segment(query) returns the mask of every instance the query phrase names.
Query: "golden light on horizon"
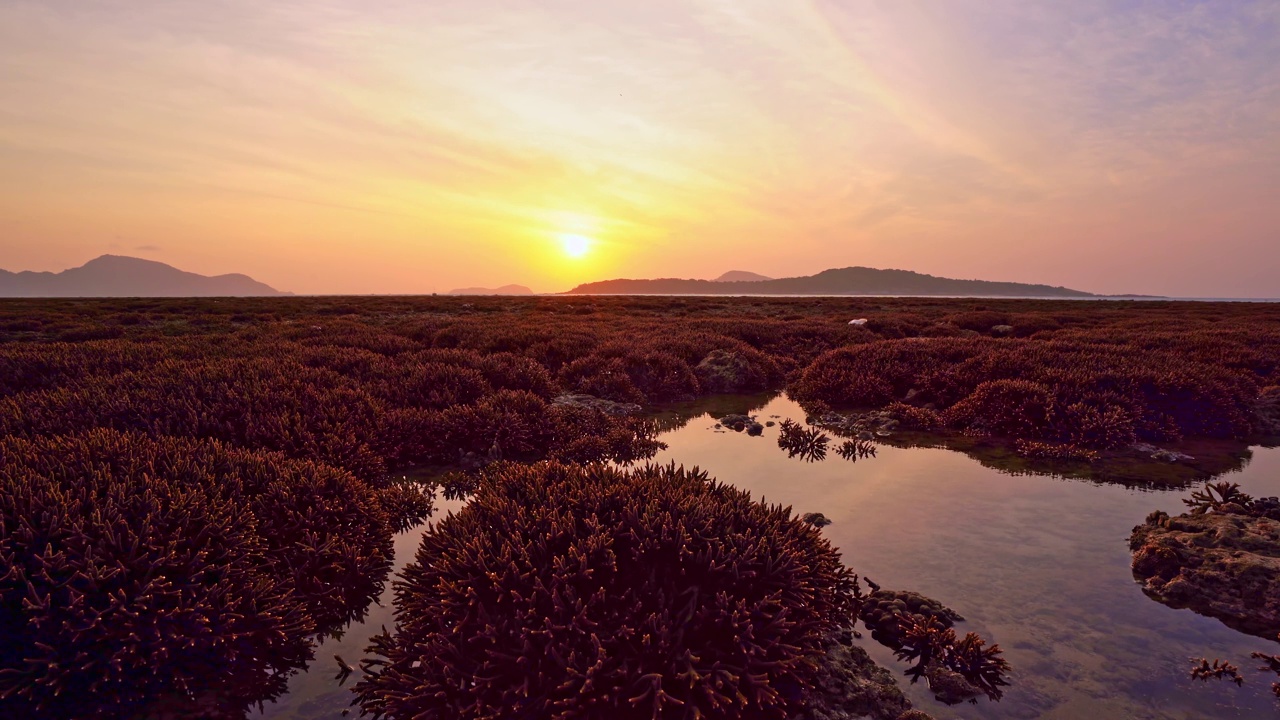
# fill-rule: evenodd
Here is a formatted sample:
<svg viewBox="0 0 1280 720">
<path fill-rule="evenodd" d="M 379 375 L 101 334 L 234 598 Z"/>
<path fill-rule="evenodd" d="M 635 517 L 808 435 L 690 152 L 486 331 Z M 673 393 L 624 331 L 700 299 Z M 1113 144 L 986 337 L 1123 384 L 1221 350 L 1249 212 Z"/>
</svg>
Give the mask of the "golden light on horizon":
<svg viewBox="0 0 1280 720">
<path fill-rule="evenodd" d="M 584 235 L 572 233 L 565 233 L 558 236 L 562 251 L 569 257 L 575 259 L 579 259 L 585 256 L 590 250 L 593 243 L 592 238 Z"/>
</svg>

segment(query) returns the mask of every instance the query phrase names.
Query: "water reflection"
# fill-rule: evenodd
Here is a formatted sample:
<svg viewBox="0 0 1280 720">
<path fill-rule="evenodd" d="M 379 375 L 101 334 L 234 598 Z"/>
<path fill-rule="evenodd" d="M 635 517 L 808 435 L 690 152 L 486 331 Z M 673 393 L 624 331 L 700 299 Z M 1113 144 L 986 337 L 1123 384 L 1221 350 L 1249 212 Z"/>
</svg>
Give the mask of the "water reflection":
<svg viewBox="0 0 1280 720">
<path fill-rule="evenodd" d="M 669 445 L 655 460 L 701 466 L 715 477 L 802 512 L 820 511 L 834 522 L 823 531 L 843 551 L 847 564 L 887 588 L 916 590 L 941 601 L 969 618 L 961 627 L 997 641 L 1014 667 L 1013 684 L 1002 702 L 947 708 L 933 701 L 924 685 L 903 686 L 917 705 L 941 718 L 1237 718 L 1275 715 L 1275 703 L 1264 675 L 1256 674 L 1245 686 L 1193 684 L 1188 675 L 1192 656 L 1243 658 L 1267 644 L 1188 611 L 1173 610 L 1148 599 L 1131 577 L 1126 537 L 1154 509 L 1181 513 L 1184 491 L 1161 492 L 996 471 L 966 455 L 941 449 L 880 445 L 876 458 L 861 462 L 799 462 L 778 449 L 779 426 L 766 428 L 761 437 L 715 431 L 716 419 L 726 412 L 749 412 L 763 418 L 805 417 L 797 404 L 781 397 L 763 402 L 739 398 L 736 404 L 722 402 L 715 413 L 688 415 L 661 439 Z M 1253 495 L 1275 495 L 1280 488 L 1280 451 L 1263 449 L 1231 478 Z M 884 666 L 904 670 L 887 649 L 868 641 L 867 650 Z"/>
<path fill-rule="evenodd" d="M 992 439 L 960 435 L 902 431 L 871 433 L 851 433 L 825 424 L 817 429 L 841 439 L 846 437 L 862 443 L 901 448 L 941 448 L 966 454 L 986 467 L 1009 475 L 1046 475 L 1084 480 L 1101 484 L 1119 484 L 1137 488 L 1164 489 L 1184 489 L 1213 478 L 1242 471 L 1253 457 L 1253 449 L 1235 440 L 1195 439 L 1176 446 L 1188 459 L 1178 462 L 1157 461 L 1129 450 L 1105 453 L 1097 463 L 1030 459 L 1018 455 L 1008 443 Z M 674 432 L 696 421 L 713 420 L 736 416 L 748 416 L 774 429 L 791 418 L 806 421 L 798 424 L 799 431 L 809 428 L 807 413 L 799 404 L 790 401 L 778 402 L 783 397 L 775 394 L 724 395 L 668 406 L 650 417 L 663 432 Z M 792 457 L 811 462 L 826 459 L 825 444 L 813 437 L 810 449 L 798 436 L 788 441 L 776 428 L 772 436 L 780 440 L 779 446 Z M 837 454 L 844 458 L 849 451 L 857 459 L 872 456 L 870 452 L 849 447 Z M 713 431 L 729 433 L 736 429 L 713 422 Z"/>
<path fill-rule="evenodd" d="M 961 452 L 939 448 L 940 438 L 905 434 L 875 438 L 875 453 L 853 451 L 856 464 L 839 459 L 840 447 L 824 461 L 806 462 L 779 445 L 783 421 L 791 417 L 804 430 L 805 411 L 785 397 L 728 395 L 670 407 L 653 416 L 668 447 L 653 460 L 702 467 L 714 476 L 802 513 L 820 512 L 835 522 L 822 531 L 841 549 L 849 566 L 887 588 L 920 591 L 961 612 L 967 619 L 957 630 L 978 632 L 1001 645 L 1014 668 L 1013 685 L 1000 703 L 943 707 L 922 686 L 902 684 L 914 703 L 940 718 L 1240 718 L 1276 715 L 1266 676 L 1249 672 L 1246 685 L 1196 683 L 1188 677 L 1192 657 L 1245 658 L 1268 645 L 1189 611 L 1173 610 L 1147 599 L 1131 576 L 1126 538 L 1152 509 L 1180 513 L 1185 490 L 1150 491 L 1152 473 L 1169 473 L 1168 467 L 1135 461 L 1101 475 L 1092 467 L 1087 482 L 1062 479 L 1081 472 L 1059 465 L 1028 465 L 998 447 L 965 437 L 946 441 Z M 253 713 L 251 717 L 298 720 L 334 720 L 357 715 L 349 689 L 356 677 L 339 686 L 336 654 L 357 668 L 371 637 L 394 622 L 390 587 L 362 620 L 323 641 L 310 668 L 289 678 L 288 694 Z M 1219 467 L 1253 495 L 1280 495 L 1280 451 L 1219 444 L 1198 449 L 1199 457 L 1219 458 L 1172 482 L 1179 488 Z M 396 574 L 413 559 L 423 526 L 395 536 Z M 753 415 L 764 427 L 759 437 L 725 428 L 719 421 L 729 415 Z M 907 666 L 868 637 L 863 644 L 879 663 L 900 673 Z M 463 504 L 437 499 L 438 518 Z"/>
<path fill-rule="evenodd" d="M 352 706 L 354 696 L 349 689 L 360 677 L 360 662 L 372 637 L 381 632 L 383 627 L 394 627 L 393 589 L 390 582 L 363 618 L 348 625 L 342 630 L 320 638 L 315 653 L 316 659 L 307 669 L 289 677 L 287 693 L 248 714 L 252 718 L 270 718 L 274 720 L 339 720 L 359 715 L 359 709 Z M 394 538 L 395 557 L 392 578 L 397 577 L 401 570 L 412 561 L 425 529 L 430 522 L 397 534 Z M 433 521 L 461 508 L 462 502 L 436 498 Z M 353 675 L 344 682 L 338 677 L 340 667 L 335 655 L 355 669 Z"/>
</svg>

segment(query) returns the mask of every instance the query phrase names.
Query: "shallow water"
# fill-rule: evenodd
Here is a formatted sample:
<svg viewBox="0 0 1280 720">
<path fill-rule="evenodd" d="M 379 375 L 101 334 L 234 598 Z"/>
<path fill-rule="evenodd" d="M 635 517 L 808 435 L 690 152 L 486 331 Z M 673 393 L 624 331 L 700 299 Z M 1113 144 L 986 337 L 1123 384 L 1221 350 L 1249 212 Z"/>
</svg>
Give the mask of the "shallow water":
<svg viewBox="0 0 1280 720">
<path fill-rule="evenodd" d="M 463 502 L 444 500 L 437 495 L 432 521 L 396 535 L 394 539 L 395 560 L 391 575 L 378 602 L 370 606 L 364 618 L 350 624 L 340 636 L 325 638 L 316 650 L 316 658 L 306 670 L 290 677 L 288 694 L 248 714 L 252 718 L 269 718 L 277 720 L 324 720 L 359 717 L 359 708 L 352 706 L 354 696 L 349 689 L 360 677 L 359 664 L 370 639 L 385 627 L 389 629 L 394 626 L 393 594 L 392 581 L 413 559 L 425 528 L 433 521 L 461 508 Z M 335 653 L 358 670 L 341 685 L 337 679 L 338 668 Z"/>
<path fill-rule="evenodd" d="M 937 599 L 966 616 L 958 631 L 974 631 L 1001 645 L 1015 670 L 1013 685 L 1001 702 L 947 707 L 933 701 L 924 684 L 902 685 L 916 705 L 940 718 L 1247 718 L 1280 716 L 1280 708 L 1269 690 L 1274 677 L 1252 671 L 1251 651 L 1275 652 L 1275 644 L 1242 634 L 1188 610 L 1172 610 L 1144 596 L 1130 573 L 1127 536 L 1154 509 L 1180 514 L 1186 491 L 1153 492 L 1052 477 L 1002 474 L 957 451 L 879 446 L 877 456 L 850 463 L 833 454 L 814 464 L 790 458 L 777 447 L 777 427 L 767 428 L 762 438 L 714 429 L 715 420 L 705 415 L 662 437 L 669 447 L 654 460 L 699 466 L 715 477 L 802 512 L 820 511 L 834 522 L 823 529 L 850 567 L 888 589 L 914 590 Z M 1280 450 L 1256 449 L 1243 471 L 1226 476 L 1254 495 L 1280 495 Z M 1217 680 L 1207 684 L 1187 678 L 1192 657 L 1220 657 L 1240 666 L 1247 679 L 1243 688 Z M 794 402 L 779 396 L 753 412 L 759 420 L 791 418 L 801 422 L 805 414 Z M 907 667 L 867 636 L 863 645 L 884 666 L 900 671 Z"/>
<path fill-rule="evenodd" d="M 1242 634 L 1188 610 L 1172 610 L 1144 596 L 1129 570 L 1128 534 L 1154 509 L 1180 513 L 1186 490 L 1155 492 L 1045 476 L 1005 474 L 952 450 L 879 446 L 877 456 L 851 463 L 834 454 L 816 464 L 790 458 L 776 446 L 778 427 L 767 428 L 762 438 L 714 429 L 713 414 L 749 411 L 761 420 L 803 419 L 805 413 L 789 399 L 719 397 L 665 416 L 667 448 L 654 461 L 698 466 L 725 481 L 801 512 L 820 511 L 834 522 L 823 530 L 854 570 L 888 589 L 914 590 L 942 601 L 968 618 L 957 630 L 978 632 L 1001 645 L 1014 668 L 1013 685 L 1001 702 L 947 707 L 933 700 L 924 685 L 899 681 L 914 703 L 939 718 L 1165 719 L 1278 717 L 1280 709 L 1269 690 L 1273 677 L 1252 671 L 1251 651 L 1275 652 L 1275 644 Z M 393 622 L 390 585 L 378 605 L 339 639 L 326 639 L 309 671 L 290 678 L 290 693 L 253 716 L 263 718 L 305 720 L 339 718 L 350 707 L 352 678 L 339 687 L 335 652 L 356 666 L 370 637 Z M 1244 470 L 1226 476 L 1254 495 L 1280 495 L 1280 450 L 1255 448 Z M 1187 678 L 1192 657 L 1222 658 L 1240 666 L 1248 681 L 1243 688 L 1217 680 L 1206 684 Z M 422 527 L 396 536 L 396 572 L 412 559 Z M 867 636 L 863 644 L 880 664 L 899 672 L 907 667 Z M 440 517 L 461 503 L 437 502 Z"/>
</svg>

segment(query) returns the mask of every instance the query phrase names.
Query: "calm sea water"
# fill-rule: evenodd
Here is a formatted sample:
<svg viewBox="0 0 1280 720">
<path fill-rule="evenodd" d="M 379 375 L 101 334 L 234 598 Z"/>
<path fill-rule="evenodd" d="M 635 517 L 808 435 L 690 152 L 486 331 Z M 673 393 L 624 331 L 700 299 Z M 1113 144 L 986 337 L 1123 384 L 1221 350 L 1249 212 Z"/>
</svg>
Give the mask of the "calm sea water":
<svg viewBox="0 0 1280 720">
<path fill-rule="evenodd" d="M 766 500 L 791 506 L 798 512 L 820 511 L 834 521 L 824 531 L 854 570 L 889 589 L 915 590 L 943 602 L 968 618 L 957 629 L 972 630 L 1001 645 L 1014 668 L 1013 685 L 1001 702 L 947 707 L 934 701 L 923 684 L 900 683 L 915 704 L 939 718 L 1166 719 L 1275 717 L 1280 708 L 1268 689 L 1274 678 L 1252 671 L 1251 651 L 1275 652 L 1275 644 L 1242 634 L 1190 611 L 1170 609 L 1146 597 L 1131 577 L 1127 536 L 1154 509 L 1180 513 L 1186 491 L 1155 492 L 1035 475 L 1012 476 L 984 466 L 964 454 L 942 449 L 880 447 L 877 456 L 851 463 L 833 454 L 816 464 L 790 458 L 776 447 L 777 427 L 767 428 L 763 437 L 716 430 L 714 418 L 695 407 L 676 420 L 662 439 L 670 446 L 654 460 L 699 467 Z M 263 718 L 340 718 L 352 695 L 336 682 L 335 652 L 355 666 L 370 636 L 392 623 L 390 590 L 364 620 L 321 646 L 311 669 L 292 678 L 288 695 L 259 712 Z M 1254 495 L 1280 495 L 1280 450 L 1256 448 L 1244 470 L 1226 476 Z M 749 401 L 722 397 L 709 406 L 715 413 L 749 410 L 761 420 L 803 419 L 805 413 L 786 397 Z M 1248 681 L 1242 689 L 1225 682 L 1200 683 L 1187 678 L 1192 657 L 1224 658 L 1242 667 Z M 397 570 L 412 559 L 422 528 L 397 536 Z M 882 665 L 899 672 L 906 667 L 867 636 L 865 647 Z M 445 502 L 442 512 L 460 505 Z"/>
</svg>

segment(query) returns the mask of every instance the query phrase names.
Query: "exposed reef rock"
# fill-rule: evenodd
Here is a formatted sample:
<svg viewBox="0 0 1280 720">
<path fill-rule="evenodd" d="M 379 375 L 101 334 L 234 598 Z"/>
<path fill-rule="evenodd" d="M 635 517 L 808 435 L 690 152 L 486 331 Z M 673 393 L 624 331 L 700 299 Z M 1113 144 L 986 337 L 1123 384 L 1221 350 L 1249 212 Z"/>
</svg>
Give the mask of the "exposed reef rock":
<svg viewBox="0 0 1280 720">
<path fill-rule="evenodd" d="M 874 437 L 886 437 L 899 427 L 900 421 L 890 409 L 884 409 L 861 413 L 852 413 L 846 414 L 827 412 L 811 416 L 806 420 L 811 424 L 847 437 L 856 437 L 868 440 Z"/>
<path fill-rule="evenodd" d="M 1146 443 L 1137 443 L 1130 446 L 1133 451 L 1149 457 L 1150 459 L 1167 462 L 1177 462 L 1190 461 L 1195 459 L 1194 457 L 1181 452 L 1165 449 Z"/>
<path fill-rule="evenodd" d="M 743 414 L 729 414 L 719 418 L 719 423 L 724 427 L 740 432 L 752 424 L 755 424 L 755 420 L 750 416 Z"/>
<path fill-rule="evenodd" d="M 819 512 L 811 512 L 803 515 L 802 520 L 807 523 L 820 528 L 831 524 L 833 522 L 823 514 Z"/>
<path fill-rule="evenodd" d="M 793 720 L 846 720 L 869 717 L 879 720 L 932 720 L 932 716 L 917 710 L 912 710 L 911 705 L 897 685 L 891 672 L 877 665 L 861 647 L 849 645 L 842 640 L 829 642 L 826 657 L 821 661 L 817 680 L 805 698 L 806 710 L 796 716 Z"/>
<path fill-rule="evenodd" d="M 765 427 L 753 417 L 743 414 L 730 414 L 719 418 L 716 428 L 727 428 L 737 432 L 741 432 L 745 431 L 749 436 L 758 436 L 762 435 Z"/>
<path fill-rule="evenodd" d="M 743 352 L 719 349 L 711 351 L 693 370 L 704 392 L 723 393 L 753 392 L 765 389 L 771 384 L 770 363 L 764 357 L 749 357 Z"/>
<path fill-rule="evenodd" d="M 612 416 L 625 416 L 638 414 L 642 411 L 642 407 L 634 403 L 617 402 L 584 394 L 566 394 L 557 396 L 552 404 L 592 410 L 598 410 Z"/>
<path fill-rule="evenodd" d="M 925 668 L 924 675 L 936 699 L 948 705 L 953 705 L 975 699 L 983 694 L 981 690 L 967 680 L 959 673 L 935 664 L 931 664 Z"/>
<path fill-rule="evenodd" d="M 868 595 L 861 606 L 859 617 L 872 632 L 872 637 L 886 646 L 895 649 L 901 646 L 904 628 L 900 618 L 905 616 L 918 621 L 934 618 L 945 628 L 950 628 L 957 622 L 961 622 L 965 619 L 958 613 L 935 600 L 911 591 L 877 590 Z"/>
<path fill-rule="evenodd" d="M 1201 505 L 1190 513 L 1172 517 L 1162 512 L 1153 513 L 1131 533 L 1132 570 L 1148 595 L 1172 607 L 1189 609 L 1216 618 L 1241 631 L 1269 638 L 1280 632 L 1280 511 L 1271 497 L 1256 500 L 1240 494 L 1217 497 L 1196 493 Z"/>
<path fill-rule="evenodd" d="M 915 662 L 906 673 L 915 682 L 924 677 L 936 699 L 948 705 L 974 700 L 984 694 L 993 700 L 999 700 L 1009 683 L 1007 677 L 1011 669 L 998 644 L 987 646 L 986 641 L 973 632 L 961 639 L 957 639 L 953 624 L 965 620 L 959 614 L 937 601 L 914 592 L 883 590 L 868 580 L 873 592 L 863 600 L 858 616 L 872 632 L 873 639 L 894 650 L 897 659 Z"/>
</svg>

